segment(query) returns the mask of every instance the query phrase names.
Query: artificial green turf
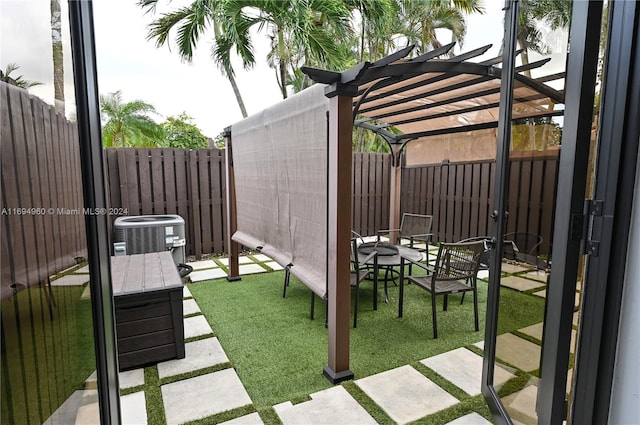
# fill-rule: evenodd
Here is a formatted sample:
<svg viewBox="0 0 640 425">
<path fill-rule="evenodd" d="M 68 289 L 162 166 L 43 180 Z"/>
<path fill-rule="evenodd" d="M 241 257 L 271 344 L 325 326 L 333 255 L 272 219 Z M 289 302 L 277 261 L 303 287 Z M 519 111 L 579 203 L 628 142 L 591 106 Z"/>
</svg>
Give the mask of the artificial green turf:
<svg viewBox="0 0 640 425">
<path fill-rule="evenodd" d="M 325 327 L 325 303 L 316 298 L 316 319 L 309 320 L 310 291 L 293 277 L 286 298 L 282 298 L 283 271 L 262 274 L 245 276 L 240 281 L 230 282 L 224 279 L 190 284 L 189 289 L 220 341 L 258 410 L 278 403 L 307 396 L 311 393 L 330 387 L 330 383 L 322 376 L 322 368 L 327 365 L 327 331 Z M 460 296 L 450 296 L 448 312 L 442 312 L 442 296 L 438 301 L 438 340 L 432 338 L 430 295 L 413 285 L 405 286 L 404 318 L 397 318 L 398 288 L 390 285 L 390 304 L 380 301 L 378 311 L 373 311 L 371 285 L 365 282 L 361 287 L 357 329 L 351 328 L 351 369 L 355 374 L 356 379 L 415 362 L 434 355 L 483 340 L 487 284 L 479 280 L 480 332 L 473 331 L 473 299 L 468 293 L 463 305 L 459 304 Z M 510 332 L 543 320 L 544 299 L 502 288 L 500 315 L 498 323 L 499 333 Z"/>
<path fill-rule="evenodd" d="M 2 301 L 0 309 L 2 319 L 1 370 L 2 415 L 0 423 L 22 424 L 43 422 L 76 390 L 83 389 L 87 378 L 95 369 L 95 363 L 91 308 L 91 301 L 81 299 L 84 286 L 63 286 L 50 288 L 34 286 L 23 290 Z"/>
</svg>

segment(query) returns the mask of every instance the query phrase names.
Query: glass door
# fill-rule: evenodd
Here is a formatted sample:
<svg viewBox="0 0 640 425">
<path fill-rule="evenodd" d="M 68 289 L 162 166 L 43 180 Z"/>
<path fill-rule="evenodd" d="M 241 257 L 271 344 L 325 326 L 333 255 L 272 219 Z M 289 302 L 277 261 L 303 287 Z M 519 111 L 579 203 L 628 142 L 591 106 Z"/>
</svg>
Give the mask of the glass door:
<svg viewBox="0 0 640 425">
<path fill-rule="evenodd" d="M 564 19 L 550 20 L 551 11 L 534 10 L 529 3 L 510 1 L 505 4 L 505 28 L 500 121 L 498 136 L 493 221 L 494 254 L 491 263 L 484 352 L 483 393 L 497 423 L 561 423 L 566 417 L 566 401 L 570 399 L 572 368 L 576 345 L 584 258 L 581 247 L 585 219 L 584 210 L 589 177 L 590 159 L 595 134 L 592 130 L 595 82 L 599 41 L 596 37 L 587 37 L 586 24 L 601 17 L 590 2 L 575 2 L 572 23 L 570 2 L 553 11 Z M 539 70 L 532 69 L 529 76 L 539 83 L 551 87 L 564 95 L 564 117 L 517 119 L 521 86 L 515 67 L 526 70 L 526 63 L 532 63 L 550 56 L 550 62 Z M 573 57 L 567 57 L 570 22 Z M 565 85 L 564 73 L 580 78 Z M 592 82 L 590 90 L 582 85 L 585 79 Z M 594 52 L 587 59 L 579 53 Z"/>
</svg>

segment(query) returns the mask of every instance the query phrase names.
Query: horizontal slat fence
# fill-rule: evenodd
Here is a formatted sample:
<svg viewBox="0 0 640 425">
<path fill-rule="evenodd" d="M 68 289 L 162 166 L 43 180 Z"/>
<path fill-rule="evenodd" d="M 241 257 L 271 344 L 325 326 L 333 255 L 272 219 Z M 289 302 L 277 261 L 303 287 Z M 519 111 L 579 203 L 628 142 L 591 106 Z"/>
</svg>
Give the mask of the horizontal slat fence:
<svg viewBox="0 0 640 425">
<path fill-rule="evenodd" d="M 32 96 L 25 90 L 1 82 L 0 87 L 1 133 L 0 154 L 2 171 L 0 208 L 2 212 L 1 220 L 2 246 L 2 299 L 11 294 L 10 285 L 27 286 L 41 284 L 51 275 L 76 263 L 75 257 L 86 256 L 86 241 L 84 217 L 82 211 L 83 201 L 77 126 L 55 111 L 53 107 Z"/>
<path fill-rule="evenodd" d="M 213 253 L 218 254 L 225 253 L 226 191 L 224 151 L 217 149 L 199 149 L 195 150 L 175 149 L 141 149 L 124 148 L 120 149 L 105 149 L 105 156 L 110 197 L 110 208 L 124 212 L 128 215 L 151 215 L 178 214 L 184 219 L 187 244 L 185 254 L 199 257 L 203 254 Z"/>
</svg>

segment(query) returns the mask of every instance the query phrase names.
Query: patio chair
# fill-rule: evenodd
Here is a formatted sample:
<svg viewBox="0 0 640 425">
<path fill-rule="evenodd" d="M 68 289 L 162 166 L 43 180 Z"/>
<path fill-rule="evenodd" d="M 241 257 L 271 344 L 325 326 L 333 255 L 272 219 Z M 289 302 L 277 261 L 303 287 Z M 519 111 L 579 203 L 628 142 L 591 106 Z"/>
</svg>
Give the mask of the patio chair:
<svg viewBox="0 0 640 425">
<path fill-rule="evenodd" d="M 425 242 L 425 248 L 418 251 L 425 252 L 426 258 L 426 262 L 428 265 L 429 259 L 429 244 L 433 235 L 431 232 L 433 216 L 431 215 L 414 214 L 410 213 L 404 213 L 401 222 L 399 229 L 389 229 L 379 230 L 377 233 L 377 240 L 380 241 L 381 236 L 385 234 L 390 234 L 396 232 L 398 235 L 400 245 L 403 238 L 404 239 L 409 239 L 409 247 L 414 248 L 415 243 Z M 409 270 L 411 274 L 411 264 Z"/>
<path fill-rule="evenodd" d="M 352 248 L 350 255 L 351 268 L 350 273 L 350 285 L 355 291 L 354 316 L 354 322 L 353 327 L 356 328 L 357 326 L 358 302 L 359 298 L 359 287 L 361 282 L 368 278 L 371 272 L 373 275 L 374 307 L 374 311 L 377 307 L 375 300 L 378 288 L 378 278 L 377 251 L 373 251 L 364 258 L 359 261 L 358 252 L 358 241 L 362 239 L 358 237 L 354 237 L 351 241 Z M 373 269 L 369 268 L 370 263 L 373 259 Z"/>
<path fill-rule="evenodd" d="M 436 296 L 444 294 L 443 311 L 447 311 L 449 294 L 473 292 L 474 308 L 474 319 L 475 331 L 479 331 L 477 290 L 477 274 L 484 249 L 484 244 L 481 240 L 476 242 L 450 243 L 441 243 L 434 268 L 425 263 L 409 260 L 413 264 L 425 271 L 427 275 L 410 275 L 405 278 L 420 288 L 425 290 L 431 294 L 433 333 L 434 340 L 438 337 L 436 310 Z M 403 280 L 401 276 L 401 282 L 399 308 L 399 316 L 402 316 L 402 310 L 404 293 L 403 286 Z M 402 274 L 405 267 L 401 267 Z"/>
<path fill-rule="evenodd" d="M 504 243 L 503 258 L 532 265 L 541 270 L 545 270 L 549 267 L 547 261 L 538 258 L 540 247 L 543 241 L 542 236 L 535 234 L 520 232 L 511 232 L 504 235 L 505 245 Z"/>
</svg>

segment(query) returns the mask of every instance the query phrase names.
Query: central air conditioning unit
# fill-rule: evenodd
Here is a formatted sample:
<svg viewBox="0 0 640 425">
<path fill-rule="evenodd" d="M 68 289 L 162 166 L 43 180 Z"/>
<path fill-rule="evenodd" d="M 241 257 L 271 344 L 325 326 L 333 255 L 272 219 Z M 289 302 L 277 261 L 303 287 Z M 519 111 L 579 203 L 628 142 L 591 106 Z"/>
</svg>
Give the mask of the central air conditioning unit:
<svg viewBox="0 0 640 425">
<path fill-rule="evenodd" d="M 141 216 L 130 216 L 117 218 L 114 223 L 114 255 L 128 255 L 167 251 L 171 251 L 175 264 L 177 265 L 185 262 L 185 224 L 183 218 L 178 215 L 145 215 Z"/>
</svg>

